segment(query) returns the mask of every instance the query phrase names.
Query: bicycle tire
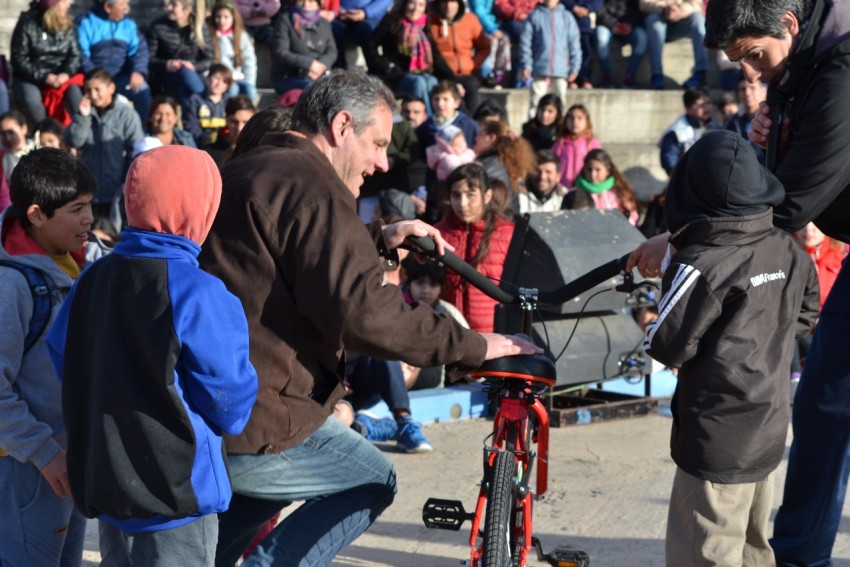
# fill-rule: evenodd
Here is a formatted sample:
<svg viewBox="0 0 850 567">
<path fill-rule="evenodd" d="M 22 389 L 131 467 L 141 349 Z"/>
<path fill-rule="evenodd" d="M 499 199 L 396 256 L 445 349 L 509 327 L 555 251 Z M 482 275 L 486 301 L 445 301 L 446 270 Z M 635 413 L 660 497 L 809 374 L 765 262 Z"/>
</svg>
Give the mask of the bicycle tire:
<svg viewBox="0 0 850 567">
<path fill-rule="evenodd" d="M 491 479 L 487 501 L 484 531 L 484 542 L 482 567 L 510 567 L 512 563 L 511 552 L 514 547 L 511 542 L 511 532 L 513 528 L 511 522 L 512 514 L 515 504 L 517 477 L 517 466 L 515 457 L 512 453 L 505 451 L 499 451 L 496 455 L 491 472 Z"/>
</svg>

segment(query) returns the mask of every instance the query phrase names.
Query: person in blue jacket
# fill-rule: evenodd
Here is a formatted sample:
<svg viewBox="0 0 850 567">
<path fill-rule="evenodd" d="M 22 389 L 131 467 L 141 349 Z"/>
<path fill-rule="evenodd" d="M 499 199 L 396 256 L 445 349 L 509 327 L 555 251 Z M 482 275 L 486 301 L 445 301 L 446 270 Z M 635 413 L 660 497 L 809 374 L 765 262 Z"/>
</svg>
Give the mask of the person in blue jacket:
<svg viewBox="0 0 850 567">
<path fill-rule="evenodd" d="M 222 434 L 240 434 L 248 420 L 257 394 L 257 374 L 249 361 L 247 321 L 240 302 L 219 279 L 199 269 L 197 257 L 217 212 L 221 196 L 221 179 L 214 161 L 205 152 L 184 146 L 170 145 L 144 152 L 133 163 L 126 179 L 127 227 L 113 253 L 84 271 L 73 287 L 48 336 L 49 352 L 62 384 L 62 403 L 68 439 L 67 464 L 69 482 L 77 509 L 100 522 L 100 547 L 105 565 L 213 565 L 218 531 L 217 513 L 228 509 L 232 490 L 223 458 Z"/>
<path fill-rule="evenodd" d="M 94 8 L 82 16 L 77 23 L 77 36 L 82 54 L 81 69 L 84 74 L 96 68 L 103 68 L 112 76 L 116 86 L 117 93 L 123 95 L 131 101 L 140 118 L 144 123 L 150 113 L 152 94 L 146 79 L 149 67 L 149 52 L 147 42 L 141 34 L 135 21 L 127 16 L 129 9 L 129 0 L 95 0 L 96 4 Z"/>
<path fill-rule="evenodd" d="M 603 0 L 563 0 L 563 4 L 569 12 L 573 13 L 579 28 L 582 59 L 576 82 L 578 87 L 593 88 L 590 80 L 592 68 L 593 54 L 593 39 L 595 34 L 596 18 L 597 13 L 602 9 Z"/>
</svg>

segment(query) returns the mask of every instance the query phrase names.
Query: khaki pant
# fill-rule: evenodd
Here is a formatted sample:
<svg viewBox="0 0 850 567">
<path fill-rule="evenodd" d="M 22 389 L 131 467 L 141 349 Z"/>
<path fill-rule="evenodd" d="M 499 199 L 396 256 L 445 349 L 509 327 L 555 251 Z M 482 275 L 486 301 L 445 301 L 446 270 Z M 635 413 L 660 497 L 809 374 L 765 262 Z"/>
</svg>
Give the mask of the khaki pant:
<svg viewBox="0 0 850 567">
<path fill-rule="evenodd" d="M 762 481 L 742 484 L 721 484 L 701 480 L 677 468 L 669 507 L 665 549 L 667 567 L 708 566 L 725 566 L 758 567 L 775 565 L 774 556 L 768 542 L 768 526 L 773 497 L 775 471 L 771 473 Z"/>
<path fill-rule="evenodd" d="M 535 75 L 532 79 L 530 91 L 530 96 L 529 119 L 533 119 L 536 115 L 538 103 L 543 96 L 549 93 L 553 93 L 558 95 L 564 105 L 566 111 L 566 96 L 568 88 L 568 83 L 566 78 L 552 77 L 544 77 Z"/>
</svg>

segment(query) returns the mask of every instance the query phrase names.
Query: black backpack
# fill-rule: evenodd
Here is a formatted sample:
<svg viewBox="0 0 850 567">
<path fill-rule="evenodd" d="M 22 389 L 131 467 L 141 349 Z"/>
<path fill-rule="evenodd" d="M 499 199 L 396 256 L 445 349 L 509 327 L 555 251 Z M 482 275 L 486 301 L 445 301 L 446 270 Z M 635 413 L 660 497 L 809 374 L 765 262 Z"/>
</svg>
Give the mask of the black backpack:
<svg viewBox="0 0 850 567">
<path fill-rule="evenodd" d="M 33 311 L 25 341 L 23 355 L 27 354 L 46 330 L 50 320 L 51 310 L 51 304 L 48 285 L 43 273 L 39 269 L 10 260 L 0 260 L 0 266 L 14 269 L 21 273 L 26 279 L 31 291 L 33 303 Z"/>
</svg>

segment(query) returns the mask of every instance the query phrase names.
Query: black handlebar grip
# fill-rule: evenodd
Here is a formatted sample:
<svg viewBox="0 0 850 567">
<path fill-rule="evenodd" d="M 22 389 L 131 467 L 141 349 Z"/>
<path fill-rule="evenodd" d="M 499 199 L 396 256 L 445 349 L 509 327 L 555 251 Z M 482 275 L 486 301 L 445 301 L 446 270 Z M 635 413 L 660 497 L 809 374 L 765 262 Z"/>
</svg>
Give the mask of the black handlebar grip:
<svg viewBox="0 0 850 567">
<path fill-rule="evenodd" d="M 421 249 L 426 256 L 439 260 L 489 297 L 501 303 L 512 304 L 518 300 L 515 296 L 501 289 L 491 280 L 479 272 L 473 267 L 453 253 L 448 251 L 443 256 L 437 252 L 436 245 L 430 237 L 408 237 L 408 239 Z"/>
</svg>

